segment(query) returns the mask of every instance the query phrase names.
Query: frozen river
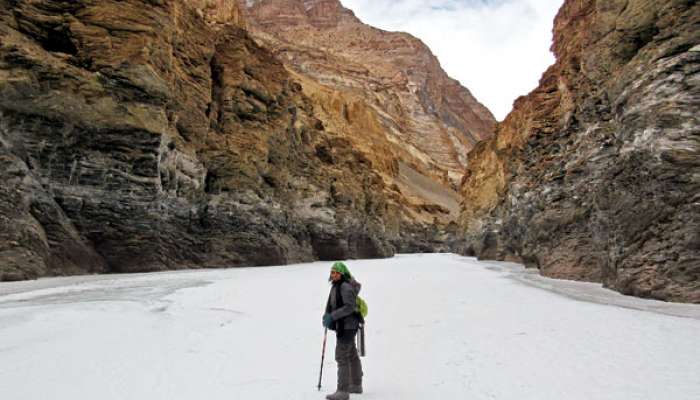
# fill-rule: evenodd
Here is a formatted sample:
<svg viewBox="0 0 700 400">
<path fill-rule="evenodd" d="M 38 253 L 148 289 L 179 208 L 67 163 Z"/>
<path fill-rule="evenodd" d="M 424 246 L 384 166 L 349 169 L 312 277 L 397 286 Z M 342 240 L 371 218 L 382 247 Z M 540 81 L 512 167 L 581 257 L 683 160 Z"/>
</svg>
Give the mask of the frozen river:
<svg viewBox="0 0 700 400">
<path fill-rule="evenodd" d="M 367 357 L 363 358 L 366 393 L 351 398 L 371 400 L 458 399 L 551 400 L 651 399 L 700 400 L 700 305 L 671 304 L 622 296 L 593 284 L 545 279 L 510 263 L 484 262 L 449 254 L 401 255 L 391 259 L 347 261 L 351 271 L 363 285 L 361 296 L 370 304 L 367 322 Z M 0 283 L 0 399 L 16 400 L 145 399 L 152 400 L 203 399 L 268 400 L 323 399 L 335 386 L 334 338 L 329 339 L 322 392 L 316 391 L 323 333 L 321 317 L 329 289 L 327 280 L 330 261 L 277 267 L 55 278 L 26 282 Z"/>
</svg>

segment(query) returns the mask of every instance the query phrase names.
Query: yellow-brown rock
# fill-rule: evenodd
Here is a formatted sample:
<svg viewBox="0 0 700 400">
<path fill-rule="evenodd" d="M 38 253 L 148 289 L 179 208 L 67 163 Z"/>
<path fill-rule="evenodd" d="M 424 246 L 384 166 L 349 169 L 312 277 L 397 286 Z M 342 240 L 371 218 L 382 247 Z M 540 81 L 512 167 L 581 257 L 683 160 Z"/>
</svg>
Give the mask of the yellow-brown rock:
<svg viewBox="0 0 700 400">
<path fill-rule="evenodd" d="M 245 24 L 236 0 L 187 0 L 188 5 L 195 9 L 196 13 L 206 20 L 209 25 L 224 24 L 233 24 L 244 28 Z"/>
<path fill-rule="evenodd" d="M 384 31 L 365 25 L 337 0 L 239 0 L 249 27 L 257 41 L 274 52 L 287 67 L 302 79 L 304 92 L 315 100 L 315 107 L 323 109 L 321 118 L 326 126 L 349 139 L 358 148 L 365 150 L 368 158 L 379 165 L 391 185 L 397 176 L 397 169 L 389 167 L 400 161 L 421 173 L 456 187 L 462 176 L 467 162 L 465 156 L 475 143 L 491 135 L 495 121 L 491 113 L 455 80 L 449 78 L 441 68 L 438 61 L 421 41 L 405 33 Z M 382 152 L 370 150 L 378 144 Z"/>
</svg>

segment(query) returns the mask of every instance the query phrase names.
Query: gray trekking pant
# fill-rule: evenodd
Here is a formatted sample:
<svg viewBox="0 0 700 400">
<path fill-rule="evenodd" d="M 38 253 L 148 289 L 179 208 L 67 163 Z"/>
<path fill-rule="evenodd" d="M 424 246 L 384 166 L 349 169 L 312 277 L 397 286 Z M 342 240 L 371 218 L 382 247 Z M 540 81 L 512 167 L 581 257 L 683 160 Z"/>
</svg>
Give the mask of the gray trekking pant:
<svg viewBox="0 0 700 400">
<path fill-rule="evenodd" d="M 338 371 L 337 390 L 347 392 L 350 385 L 354 385 L 361 386 L 363 374 L 362 367 L 355 341 L 357 330 L 344 331 L 341 337 L 337 338 L 335 357 L 337 363 Z"/>
</svg>

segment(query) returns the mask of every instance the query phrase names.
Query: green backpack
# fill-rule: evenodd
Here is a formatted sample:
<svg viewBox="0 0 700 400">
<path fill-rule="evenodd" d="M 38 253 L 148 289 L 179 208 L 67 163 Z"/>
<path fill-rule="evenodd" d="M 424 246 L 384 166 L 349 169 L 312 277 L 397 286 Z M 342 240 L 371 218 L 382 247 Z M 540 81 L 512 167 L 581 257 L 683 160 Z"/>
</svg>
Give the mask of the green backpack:
<svg viewBox="0 0 700 400">
<path fill-rule="evenodd" d="M 368 307 L 366 301 L 363 299 L 358 295 L 356 298 L 356 304 L 355 311 L 361 315 L 363 319 L 367 317 L 368 311 Z"/>
</svg>

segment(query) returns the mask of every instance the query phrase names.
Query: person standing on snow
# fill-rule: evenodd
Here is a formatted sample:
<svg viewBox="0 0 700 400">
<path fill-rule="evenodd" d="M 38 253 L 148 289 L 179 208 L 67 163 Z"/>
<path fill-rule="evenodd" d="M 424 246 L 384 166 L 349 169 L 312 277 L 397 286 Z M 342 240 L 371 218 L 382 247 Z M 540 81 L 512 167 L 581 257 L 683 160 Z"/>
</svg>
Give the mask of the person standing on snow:
<svg viewBox="0 0 700 400">
<path fill-rule="evenodd" d="M 330 280 L 332 284 L 323 320 L 324 327 L 336 331 L 337 336 L 335 355 L 338 372 L 336 392 L 325 397 L 329 400 L 349 400 L 349 393 L 362 393 L 362 367 L 355 341 L 362 317 L 356 310 L 356 299 L 361 287 L 360 283 L 355 280 L 345 264 L 341 262 L 336 262 L 331 266 Z"/>
</svg>

